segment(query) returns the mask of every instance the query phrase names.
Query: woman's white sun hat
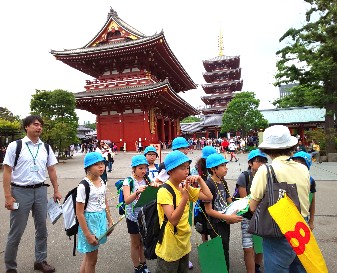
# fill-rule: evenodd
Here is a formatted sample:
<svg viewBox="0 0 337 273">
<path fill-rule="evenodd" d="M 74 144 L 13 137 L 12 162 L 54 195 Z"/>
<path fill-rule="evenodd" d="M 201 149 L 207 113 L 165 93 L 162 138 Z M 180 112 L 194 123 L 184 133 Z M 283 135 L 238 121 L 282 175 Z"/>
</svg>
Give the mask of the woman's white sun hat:
<svg viewBox="0 0 337 273">
<path fill-rule="evenodd" d="M 289 148 L 294 146 L 298 143 L 298 139 L 290 134 L 288 127 L 281 125 L 275 125 L 270 127 L 269 127 L 264 131 L 263 136 L 263 142 L 257 147 L 264 149 L 284 149 Z"/>
</svg>

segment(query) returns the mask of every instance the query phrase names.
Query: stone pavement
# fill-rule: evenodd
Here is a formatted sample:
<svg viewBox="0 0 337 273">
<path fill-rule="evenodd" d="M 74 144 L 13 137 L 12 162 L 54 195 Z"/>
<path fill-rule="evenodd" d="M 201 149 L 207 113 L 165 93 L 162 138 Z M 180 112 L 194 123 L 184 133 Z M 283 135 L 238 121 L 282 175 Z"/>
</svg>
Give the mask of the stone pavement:
<svg viewBox="0 0 337 273">
<path fill-rule="evenodd" d="M 324 256 L 330 272 L 337 272 L 337 233 L 336 229 L 337 219 L 336 207 L 337 185 L 337 164 L 332 162 L 323 162 L 322 164 L 314 163 L 311 173 L 317 182 L 317 195 L 315 225 L 314 234 Z M 107 243 L 99 248 L 99 256 L 96 272 L 108 273 L 124 273 L 133 272 L 130 256 L 130 241 L 127 233 L 125 221 L 121 221 L 109 238 Z M 72 256 L 73 241 L 68 240 L 64 231 L 62 217 L 54 226 L 48 221 L 48 262 L 56 267 L 58 273 L 77 273 L 83 255 Z M 84 175 L 83 166 L 83 154 L 76 154 L 73 158 L 57 164 L 57 171 L 61 192 L 64 197 L 68 191 L 77 185 Z M 113 166 L 113 172 L 108 174 L 108 197 L 110 201 L 112 215 L 115 220 L 119 217 L 115 207 L 117 203 L 114 182 L 129 175 L 130 169 L 131 157 L 137 153 L 118 153 L 115 158 L 115 162 Z M 24 273 L 36 272 L 33 269 L 34 257 L 34 225 L 31 216 L 21 242 L 18 255 L 18 273 Z M 240 224 L 231 225 L 231 244 L 230 251 L 231 273 L 244 273 L 245 270 L 241 245 L 241 235 Z M 2 183 L 2 169 L 0 172 L 0 272 L 4 270 L 3 260 L 5 244 L 9 226 L 9 213 L 4 207 L 4 199 Z M 246 154 L 239 154 L 239 162 L 232 162 L 228 164 L 229 169 L 227 179 L 231 192 L 233 191 L 238 174 L 247 168 Z M 201 243 L 201 236 L 192 228 L 192 250 L 190 254 L 190 259 L 193 263 L 194 267 L 191 273 L 201 272 L 198 262 L 197 245 Z M 200 150 L 189 154 L 193 166 L 201 154 Z M 154 272 L 155 268 L 155 261 L 148 261 L 149 268 Z M 52 188 L 50 187 L 48 196 L 52 196 Z M 164 158 L 168 151 L 164 151 L 163 158 Z"/>
</svg>

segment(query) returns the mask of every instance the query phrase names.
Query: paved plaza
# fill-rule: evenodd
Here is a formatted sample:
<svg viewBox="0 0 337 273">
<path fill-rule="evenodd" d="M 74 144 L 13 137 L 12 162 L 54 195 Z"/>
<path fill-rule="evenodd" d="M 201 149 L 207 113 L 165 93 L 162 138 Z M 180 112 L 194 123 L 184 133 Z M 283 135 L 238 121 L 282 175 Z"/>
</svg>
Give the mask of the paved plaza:
<svg viewBox="0 0 337 273">
<path fill-rule="evenodd" d="M 324 256 L 330 272 L 337 272 L 337 215 L 336 211 L 337 183 L 337 163 L 329 162 L 323 162 L 322 164 L 314 163 L 311 172 L 317 183 L 315 228 L 314 234 Z M 99 257 L 96 272 L 123 273 L 133 273 L 133 268 L 130 257 L 130 242 L 124 219 L 116 228 L 108 239 L 107 243 L 99 248 Z M 72 256 L 73 241 L 68 239 L 65 234 L 62 217 L 54 226 L 48 221 L 48 262 L 55 267 L 59 273 L 78 273 L 82 255 Z M 84 154 L 78 153 L 71 159 L 61 162 L 57 166 L 58 180 L 63 198 L 69 190 L 76 186 L 84 176 L 83 163 Z M 108 174 L 108 196 L 114 221 L 118 219 L 118 211 L 115 207 L 117 203 L 114 182 L 130 175 L 131 157 L 136 153 L 118 153 L 115 157 L 115 162 L 113 166 L 113 172 Z M 31 216 L 21 242 L 18 255 L 18 273 L 24 273 L 36 272 L 33 269 L 34 257 L 34 225 Z M 239 223 L 231 226 L 230 259 L 231 273 L 244 273 L 245 269 L 241 244 L 241 232 Z M 0 171 L 0 271 L 4 272 L 4 251 L 9 225 L 9 213 L 4 207 L 4 199 L 2 183 L 2 169 Z M 232 162 L 228 164 L 229 170 L 227 180 L 232 193 L 235 186 L 235 182 L 241 171 L 247 168 L 247 154 L 239 154 L 239 162 Z M 201 236 L 192 228 L 192 250 L 190 254 L 190 259 L 193 263 L 194 267 L 191 273 L 201 272 L 198 262 L 197 245 L 201 243 Z M 193 165 L 201 155 L 201 151 L 195 151 L 189 154 Z M 155 269 L 155 261 L 148 261 L 149 268 L 153 273 Z M 49 187 L 49 196 L 52 197 L 52 187 Z M 168 151 L 164 151 L 163 158 L 164 158 Z"/>
</svg>

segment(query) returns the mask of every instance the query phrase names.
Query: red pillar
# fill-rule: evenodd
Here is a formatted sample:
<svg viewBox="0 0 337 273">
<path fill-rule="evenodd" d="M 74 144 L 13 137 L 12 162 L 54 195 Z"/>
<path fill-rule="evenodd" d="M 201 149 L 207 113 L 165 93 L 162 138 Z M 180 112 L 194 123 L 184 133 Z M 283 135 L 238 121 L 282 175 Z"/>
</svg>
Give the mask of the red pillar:
<svg viewBox="0 0 337 273">
<path fill-rule="evenodd" d="M 160 141 L 164 142 L 165 140 L 165 127 L 164 129 L 165 123 L 164 118 L 162 117 L 161 132 L 162 139 Z"/>
<path fill-rule="evenodd" d="M 100 128 L 101 130 L 100 121 L 100 115 L 97 115 L 96 118 L 96 127 L 97 139 L 100 139 L 101 135 L 101 133 Z"/>
<path fill-rule="evenodd" d="M 172 140 L 171 136 L 172 138 L 172 130 L 171 125 L 171 121 L 169 118 L 168 123 L 168 141 L 171 141 Z"/>
</svg>

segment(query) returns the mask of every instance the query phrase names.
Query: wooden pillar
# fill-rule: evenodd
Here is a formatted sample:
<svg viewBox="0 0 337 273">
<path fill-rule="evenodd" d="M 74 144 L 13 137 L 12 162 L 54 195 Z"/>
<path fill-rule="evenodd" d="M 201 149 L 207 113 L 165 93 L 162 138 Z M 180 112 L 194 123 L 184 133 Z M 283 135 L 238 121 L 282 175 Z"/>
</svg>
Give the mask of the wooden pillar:
<svg viewBox="0 0 337 273">
<path fill-rule="evenodd" d="M 120 130 L 119 139 L 119 143 L 118 150 L 119 148 L 124 146 L 124 142 L 126 142 L 126 139 L 124 139 L 124 135 L 125 135 L 124 131 L 128 129 L 126 127 L 125 129 L 124 115 L 123 113 L 119 113 L 119 132 Z"/>
<path fill-rule="evenodd" d="M 301 124 L 300 123 L 299 130 L 298 134 L 300 135 L 300 139 L 305 146 L 304 131 L 304 126 L 305 125 Z"/>
<path fill-rule="evenodd" d="M 207 139 L 209 136 L 209 131 L 207 129 L 206 132 L 205 138 Z"/>
<path fill-rule="evenodd" d="M 100 128 L 101 130 L 100 121 L 100 115 L 97 115 L 96 118 L 96 125 L 97 139 L 100 139 L 101 137 L 101 132 Z"/>
<path fill-rule="evenodd" d="M 161 133 L 162 139 L 159 140 L 163 142 L 165 141 L 165 127 L 164 129 L 165 124 L 164 117 L 162 117 L 161 122 L 162 120 L 161 127 Z"/>
<path fill-rule="evenodd" d="M 172 139 L 172 130 L 171 125 L 171 121 L 169 118 L 168 123 L 168 141 L 171 141 Z"/>
<path fill-rule="evenodd" d="M 176 120 L 173 120 L 172 125 L 172 137 L 171 138 L 172 140 L 176 137 L 177 133 L 176 124 Z"/>
</svg>

